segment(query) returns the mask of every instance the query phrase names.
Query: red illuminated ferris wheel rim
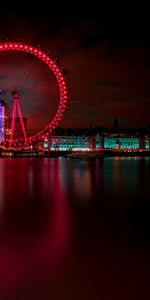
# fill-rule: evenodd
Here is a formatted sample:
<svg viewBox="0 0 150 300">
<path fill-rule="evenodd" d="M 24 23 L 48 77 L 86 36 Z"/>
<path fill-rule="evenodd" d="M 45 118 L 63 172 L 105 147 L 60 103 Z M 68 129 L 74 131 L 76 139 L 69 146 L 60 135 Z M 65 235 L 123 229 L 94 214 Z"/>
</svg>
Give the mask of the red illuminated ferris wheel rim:
<svg viewBox="0 0 150 300">
<path fill-rule="evenodd" d="M 63 75 L 61 70 L 56 64 L 54 60 L 47 54 L 37 48 L 31 46 L 31 45 L 15 42 L 8 42 L 6 43 L 0 43 L 0 51 L 20 51 L 29 53 L 41 59 L 53 72 L 58 82 L 60 95 L 59 104 L 57 111 L 53 119 L 47 126 L 47 127 L 35 135 L 29 137 L 28 139 L 30 140 L 35 139 L 38 137 L 40 139 L 50 133 L 58 126 L 60 122 L 63 118 L 64 112 L 66 111 L 67 105 L 69 99 L 68 94 L 68 89 L 66 81 Z"/>
</svg>

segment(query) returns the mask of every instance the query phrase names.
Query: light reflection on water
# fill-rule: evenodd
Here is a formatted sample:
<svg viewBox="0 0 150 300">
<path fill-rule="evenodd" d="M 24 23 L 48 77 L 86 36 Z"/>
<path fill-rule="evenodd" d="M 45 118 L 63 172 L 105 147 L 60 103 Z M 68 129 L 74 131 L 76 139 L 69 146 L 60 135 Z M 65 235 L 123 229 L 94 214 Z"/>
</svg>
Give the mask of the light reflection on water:
<svg viewBox="0 0 150 300">
<path fill-rule="evenodd" d="M 89 201 L 91 200 L 91 177 L 90 171 L 86 168 L 87 169 L 83 169 L 83 167 L 79 167 L 81 168 L 75 170 L 73 175 L 74 187 L 74 193 L 78 200 L 78 203 L 81 205 L 89 205 Z"/>
<path fill-rule="evenodd" d="M 4 195 L 4 180 L 5 182 L 4 173 L 4 161 L 2 160 L 0 160 L 0 219 L 1 219 L 3 207 Z"/>
<path fill-rule="evenodd" d="M 6 203 L 5 210 L 0 212 L 5 220 L 1 222 L 0 258 L 1 267 L 0 270 L 0 279 L 2 286 L 1 291 L 6 292 L 11 294 L 11 289 L 13 289 L 21 284 L 22 277 L 31 276 L 28 274 L 29 268 L 33 278 L 36 277 L 36 273 L 49 267 L 52 273 L 54 277 L 55 275 L 59 261 L 69 246 L 69 234 L 70 230 L 68 206 L 67 198 L 63 191 L 60 173 L 60 164 L 59 160 L 45 160 L 41 161 L 21 159 L 7 160 L 3 161 L 3 178 L 0 176 L 0 181 L 1 187 L 4 192 L 1 196 L 1 201 Z M 6 188 L 8 183 L 9 190 Z M 51 169 L 51 161 L 53 167 Z M 55 189 L 53 186 L 55 181 Z M 54 180 L 50 181 L 52 177 Z M 13 188 L 15 184 L 16 189 Z M 9 290 L 6 286 L 11 288 Z"/>
<path fill-rule="evenodd" d="M 144 288 L 146 283 L 147 268 L 150 264 L 149 253 L 150 220 L 149 215 L 150 207 L 149 203 L 150 169 L 150 158 L 128 157 L 109 158 L 85 160 L 58 158 L 49 158 L 41 159 L 31 158 L 0 159 L 0 270 L 1 294 L 2 299 L 47 299 L 51 298 L 56 299 L 92 299 L 97 300 L 101 296 L 107 295 L 110 300 L 113 292 L 116 299 L 123 299 L 122 292 L 126 284 L 126 299 L 135 299 L 129 297 L 136 293 L 137 275 Z M 114 277 L 120 282 L 120 290 L 115 286 Z M 112 290 L 109 295 L 109 290 L 105 289 L 106 285 Z M 148 253 L 144 256 L 143 248 Z M 133 281 L 130 287 L 131 276 Z M 141 261 L 143 261 L 141 270 Z"/>
</svg>

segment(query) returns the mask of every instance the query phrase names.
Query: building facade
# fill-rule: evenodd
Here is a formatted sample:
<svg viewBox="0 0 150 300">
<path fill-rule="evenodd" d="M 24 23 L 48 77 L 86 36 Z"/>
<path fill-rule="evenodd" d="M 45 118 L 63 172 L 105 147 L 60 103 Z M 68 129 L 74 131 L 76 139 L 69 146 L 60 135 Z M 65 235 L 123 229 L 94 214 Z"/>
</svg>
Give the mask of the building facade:
<svg viewBox="0 0 150 300">
<path fill-rule="evenodd" d="M 44 142 L 44 148 L 48 147 L 48 144 L 50 150 L 69 151 L 87 151 L 93 148 L 93 138 L 89 136 L 51 136 L 48 143 L 48 140 Z"/>
<path fill-rule="evenodd" d="M 104 137 L 104 149 L 139 149 L 140 147 L 140 138 L 138 137 Z"/>
<path fill-rule="evenodd" d="M 9 124 L 10 114 L 10 109 L 7 103 L 2 100 L 0 100 L 0 142 L 5 142 L 6 139 L 9 139 L 10 135 L 10 128 Z"/>
<path fill-rule="evenodd" d="M 133 133 L 133 132 L 129 133 L 129 132 L 120 132 L 115 133 L 110 131 L 109 133 L 107 132 L 93 133 L 89 136 L 89 132 L 86 136 L 85 132 L 82 136 L 81 131 L 79 134 L 75 133 L 71 135 L 66 135 L 65 133 L 60 135 L 54 135 L 50 137 L 45 139 L 44 144 L 44 149 L 46 149 L 52 151 L 87 151 L 104 149 L 121 150 L 127 150 L 146 149 L 150 149 L 150 135 L 148 134 Z"/>
</svg>

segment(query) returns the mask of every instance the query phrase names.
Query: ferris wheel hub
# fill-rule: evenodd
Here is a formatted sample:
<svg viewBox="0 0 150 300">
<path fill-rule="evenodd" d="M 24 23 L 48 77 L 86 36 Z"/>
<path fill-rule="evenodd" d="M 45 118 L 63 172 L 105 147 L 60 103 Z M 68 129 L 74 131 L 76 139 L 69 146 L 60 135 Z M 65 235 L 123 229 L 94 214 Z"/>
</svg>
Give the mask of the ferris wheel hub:
<svg viewBox="0 0 150 300">
<path fill-rule="evenodd" d="M 18 92 L 16 91 L 12 91 L 12 96 L 14 97 L 18 97 Z"/>
</svg>

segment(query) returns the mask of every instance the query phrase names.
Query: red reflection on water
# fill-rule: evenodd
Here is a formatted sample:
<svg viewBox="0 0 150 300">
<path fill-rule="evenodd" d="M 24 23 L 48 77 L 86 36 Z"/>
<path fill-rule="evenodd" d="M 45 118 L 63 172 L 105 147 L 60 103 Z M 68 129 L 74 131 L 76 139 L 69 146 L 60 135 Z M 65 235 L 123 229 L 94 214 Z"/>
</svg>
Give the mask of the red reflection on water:
<svg viewBox="0 0 150 300">
<path fill-rule="evenodd" d="M 25 232 L 20 230 L 18 236 L 10 229 L 11 235 L 5 235 L 5 231 L 3 229 L 3 222 L 1 222 L 0 255 L 0 288 L 2 300 L 9 296 L 21 286 L 32 279 L 35 280 L 44 280 L 45 277 L 49 276 L 49 278 L 54 279 L 56 273 L 61 265 L 61 260 L 67 251 L 69 245 L 70 227 L 68 205 L 67 197 L 63 188 L 62 180 L 61 161 L 57 160 L 51 160 L 39 161 L 38 166 L 40 171 L 38 174 L 35 160 L 31 168 L 31 163 L 28 159 L 2 160 L 0 162 L 0 183 L 1 191 L 3 191 L 1 201 L 6 204 L 7 208 L 14 205 L 20 207 L 20 201 L 28 201 L 33 200 L 30 196 L 31 191 L 35 193 L 36 188 L 35 184 L 39 184 L 40 188 L 38 190 L 39 194 L 41 191 L 41 196 L 35 194 L 34 204 L 35 206 L 35 211 L 33 210 L 33 221 L 35 217 L 34 213 L 36 213 L 36 201 L 46 202 L 47 210 L 51 209 L 51 203 L 53 208 L 45 227 L 38 235 L 38 229 L 35 235 L 33 233 L 30 238 L 26 236 Z M 54 178 L 57 189 L 52 189 L 51 178 Z M 17 181 L 18 183 L 18 193 L 13 186 L 17 187 Z M 19 218 L 18 227 L 20 222 L 21 226 L 20 215 Z M 5 217 L 4 211 L 0 213 Z M 27 217 L 25 222 L 29 222 L 28 217 Z M 18 196 L 14 199 L 13 195 Z M 20 213 L 18 208 L 18 213 Z M 41 209 L 41 214 L 43 213 Z"/>
<path fill-rule="evenodd" d="M 1 218 L 2 218 L 2 214 L 4 203 L 4 179 L 3 175 L 4 167 L 4 161 L 2 160 L 0 160 L 0 222 L 2 221 Z"/>
<path fill-rule="evenodd" d="M 90 171 L 88 167 L 88 162 L 84 161 L 83 162 L 79 162 L 78 168 L 74 170 L 73 177 L 74 193 L 79 202 L 79 204 L 83 206 L 87 206 L 90 205 L 91 195 L 92 184 L 92 180 Z"/>
</svg>

